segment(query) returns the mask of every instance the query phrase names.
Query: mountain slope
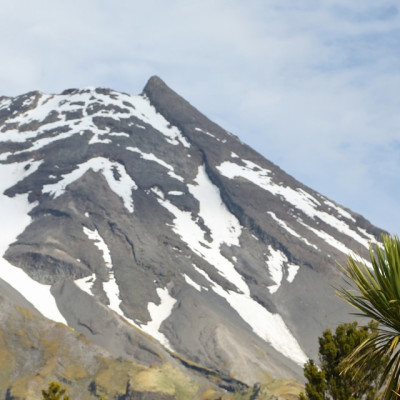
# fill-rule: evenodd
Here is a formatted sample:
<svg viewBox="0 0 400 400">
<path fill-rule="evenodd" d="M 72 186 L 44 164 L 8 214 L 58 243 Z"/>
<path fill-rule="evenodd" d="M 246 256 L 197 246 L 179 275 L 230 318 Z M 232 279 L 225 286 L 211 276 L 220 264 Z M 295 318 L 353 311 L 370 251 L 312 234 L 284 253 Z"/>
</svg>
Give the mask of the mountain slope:
<svg viewBox="0 0 400 400">
<path fill-rule="evenodd" d="M 70 89 L 57 96 L 33 92 L 14 98 L 0 97 L 0 211 L 5 233 L 1 237 L 0 277 L 16 289 L 46 317 L 68 325 L 114 354 L 144 364 L 153 362 L 153 351 L 141 342 L 143 332 L 153 337 L 167 349 L 203 366 L 229 374 L 250 385 L 263 380 L 265 376 L 302 378 L 302 363 L 309 357 L 316 357 L 317 338 L 322 330 L 349 318 L 346 306 L 336 298 L 330 285 L 341 280 L 337 265 L 351 252 L 368 259 L 368 241 L 376 241 L 381 231 L 364 219 L 303 185 L 204 116 L 157 78 L 152 77 L 139 97 L 99 88 Z"/>
</svg>

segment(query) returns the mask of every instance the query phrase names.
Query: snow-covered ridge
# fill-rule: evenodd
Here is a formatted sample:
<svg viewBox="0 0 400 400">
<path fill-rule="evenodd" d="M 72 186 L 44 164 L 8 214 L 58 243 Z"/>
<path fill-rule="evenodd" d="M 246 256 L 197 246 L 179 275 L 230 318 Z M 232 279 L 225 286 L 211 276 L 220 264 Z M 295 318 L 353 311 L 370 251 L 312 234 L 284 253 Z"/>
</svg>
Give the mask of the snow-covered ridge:
<svg viewBox="0 0 400 400">
<path fill-rule="evenodd" d="M 116 120 L 126 119 L 133 116 L 162 133 L 168 143 L 189 148 L 190 144 L 177 128 L 171 125 L 151 104 L 148 98 L 144 95 L 131 96 L 126 94 L 112 91 L 107 91 L 103 89 L 88 88 L 57 95 L 49 95 L 41 94 L 37 106 L 11 116 L 3 124 L 3 128 L 0 134 L 0 142 L 27 143 L 31 146 L 27 149 L 13 154 L 36 151 L 55 141 L 88 131 L 93 133 L 89 144 L 101 143 L 108 144 L 112 142 L 112 137 L 117 135 L 107 130 L 100 129 L 96 124 L 94 118 L 106 116 Z M 3 102 L 1 106 L 5 108 L 12 106 L 12 99 Z M 34 98 L 26 98 L 24 105 L 29 106 Z M 142 129 L 147 129 L 144 125 L 134 124 Z M 11 153 L 7 153 L 7 155 L 3 154 L 2 159 L 6 159 Z M 78 117 L 68 118 L 75 113 Z M 100 137 L 107 134 L 109 138 Z M 120 136 L 127 133 L 120 133 Z"/>
<path fill-rule="evenodd" d="M 325 223 L 336 229 L 339 232 L 352 238 L 365 247 L 369 248 L 369 242 L 367 238 L 363 237 L 357 232 L 351 229 L 346 222 L 332 215 L 317 209 L 320 203 L 315 197 L 301 189 L 294 189 L 290 187 L 280 185 L 272 181 L 271 171 L 265 169 L 250 161 L 242 160 L 245 165 L 243 166 L 230 161 L 223 162 L 220 166 L 217 167 L 221 174 L 228 178 L 233 179 L 237 177 L 242 177 L 275 195 L 278 195 L 308 216 L 314 219 L 318 218 Z M 347 216 L 348 213 L 343 209 L 340 216 Z M 336 211 L 339 207 L 335 206 Z"/>
<path fill-rule="evenodd" d="M 340 251 L 347 256 L 353 256 L 357 260 L 362 262 L 372 268 L 372 264 L 367 260 L 357 255 L 353 255 L 355 253 L 344 244 L 336 239 L 332 236 L 325 232 L 319 229 L 316 229 L 306 224 L 300 219 L 297 220 L 305 227 L 311 231 L 317 236 L 322 239 L 331 246 L 335 248 Z"/>
</svg>

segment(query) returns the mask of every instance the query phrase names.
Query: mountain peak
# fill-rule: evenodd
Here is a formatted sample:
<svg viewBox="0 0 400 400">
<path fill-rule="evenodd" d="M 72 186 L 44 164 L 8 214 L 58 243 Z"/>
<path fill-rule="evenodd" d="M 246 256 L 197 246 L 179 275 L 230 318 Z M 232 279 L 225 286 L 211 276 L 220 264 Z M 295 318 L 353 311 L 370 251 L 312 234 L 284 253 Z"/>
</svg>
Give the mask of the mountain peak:
<svg viewBox="0 0 400 400">
<path fill-rule="evenodd" d="M 142 93 L 149 98 L 152 103 L 164 102 L 164 99 L 167 99 L 167 101 L 175 103 L 178 101 L 184 100 L 174 91 L 158 76 L 154 75 L 148 81 L 144 88 Z"/>
<path fill-rule="evenodd" d="M 159 76 L 155 75 L 154 75 L 150 77 L 146 84 L 144 88 L 144 92 L 146 92 L 148 90 L 152 90 L 153 87 L 166 87 L 171 90 L 166 84 Z"/>
<path fill-rule="evenodd" d="M 301 184 L 205 116 L 154 75 L 147 83 L 141 95 L 133 96 L 102 88 L 69 89 L 61 95 L 27 95 L 0 100 L 0 218 L 5 233 L 0 239 L 0 278 L 17 290 L 45 316 L 65 323 L 115 354 L 142 362 L 153 362 L 155 350 L 147 339 L 139 350 L 137 332 L 144 332 L 157 340 L 159 345 L 205 367 L 219 370 L 248 384 L 253 384 L 266 374 L 276 377 L 301 377 L 303 361 L 317 355 L 317 338 L 322 330 L 347 317 L 347 310 L 328 284 L 341 277 L 336 262 L 344 263 L 349 251 L 368 259 L 368 242 L 376 239 L 380 232 L 359 216 Z M 124 335 L 109 322 L 116 319 L 124 326 Z"/>
</svg>

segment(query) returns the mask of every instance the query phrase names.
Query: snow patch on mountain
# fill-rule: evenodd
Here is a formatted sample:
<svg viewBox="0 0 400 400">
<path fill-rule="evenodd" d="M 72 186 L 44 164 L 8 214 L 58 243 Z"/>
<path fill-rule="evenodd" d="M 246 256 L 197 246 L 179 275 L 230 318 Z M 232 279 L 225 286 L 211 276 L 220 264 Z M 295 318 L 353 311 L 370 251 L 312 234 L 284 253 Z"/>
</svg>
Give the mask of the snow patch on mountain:
<svg viewBox="0 0 400 400">
<path fill-rule="evenodd" d="M 210 283 L 214 285 L 215 284 L 213 280 L 211 280 L 209 276 L 206 272 L 201 269 L 196 265 L 192 263 L 192 265 L 196 272 L 197 272 L 201 275 Z"/>
<path fill-rule="evenodd" d="M 272 246 L 268 246 L 269 256 L 266 261 L 270 275 L 275 284 L 268 287 L 271 294 L 275 293 L 281 285 L 285 275 L 285 265 L 287 270 L 286 279 L 288 282 L 292 283 L 300 267 L 297 265 L 288 263 L 288 259 L 282 251 L 273 249 Z"/>
<path fill-rule="evenodd" d="M 352 222 L 356 222 L 356 220 L 352 217 L 350 213 L 345 210 L 341 207 L 338 206 L 332 202 L 328 200 L 324 200 L 324 203 L 330 207 L 334 209 L 341 215 L 347 219 L 351 220 Z"/>
<path fill-rule="evenodd" d="M 156 290 L 160 300 L 160 305 L 150 302 L 148 305 L 148 310 L 150 314 L 151 320 L 146 324 L 139 325 L 125 315 L 120 306 L 121 302 L 119 287 L 115 279 L 110 251 L 106 243 L 97 230 L 91 230 L 87 227 L 83 227 L 83 231 L 87 236 L 102 253 L 105 264 L 109 271 L 109 281 L 101 283 L 109 301 L 109 308 L 121 316 L 127 321 L 152 336 L 170 350 L 172 350 L 171 346 L 167 338 L 159 330 L 162 323 L 171 313 L 176 300 L 169 295 L 168 289 L 157 288 Z M 91 289 L 95 275 L 74 281 L 77 286 L 92 296 Z"/>
<path fill-rule="evenodd" d="M 201 292 L 201 286 L 192 280 L 188 275 L 184 274 L 183 275 L 185 280 L 190 286 L 194 287 L 197 291 Z"/>
<path fill-rule="evenodd" d="M 123 132 L 110 132 L 106 134 L 109 136 L 120 137 L 124 137 L 128 138 L 131 136 L 127 133 Z"/>
<path fill-rule="evenodd" d="M 97 229 L 93 230 L 91 230 L 87 227 L 83 227 L 83 230 L 87 237 L 94 242 L 95 246 L 102 252 L 104 261 L 107 268 L 112 268 L 112 262 L 110 252 L 108 247 L 98 232 Z"/>
<path fill-rule="evenodd" d="M 176 301 L 169 293 L 167 288 L 157 288 L 156 290 L 160 300 L 159 306 L 152 302 L 148 303 L 148 310 L 152 319 L 146 324 L 140 325 L 140 329 L 147 333 L 156 339 L 161 343 L 167 348 L 172 351 L 173 350 L 168 340 L 164 334 L 159 331 L 161 325 L 170 315 L 172 311 L 174 305 Z"/>
<path fill-rule="evenodd" d="M 153 153 L 146 153 L 140 150 L 139 148 L 135 147 L 127 147 L 126 149 L 133 152 L 140 154 L 140 157 L 144 159 L 145 160 L 153 161 L 157 163 L 167 169 L 168 169 L 168 175 L 182 182 L 184 181 L 183 177 L 179 176 L 174 172 L 174 168 L 169 164 L 155 156 Z"/>
<path fill-rule="evenodd" d="M 158 198 L 163 199 L 165 198 L 164 192 L 159 188 L 155 186 L 151 188 L 149 192 L 151 192 L 155 194 Z"/>
<path fill-rule="evenodd" d="M 93 295 L 92 290 L 92 289 L 96 276 L 95 274 L 90 275 L 92 276 L 82 278 L 80 279 L 74 280 L 74 283 L 82 290 L 92 296 Z"/>
<path fill-rule="evenodd" d="M 2 230 L 8 234 L 0 235 L 0 278 L 9 284 L 23 296 L 44 316 L 55 321 L 66 324 L 66 321 L 60 312 L 53 296 L 50 291 L 51 286 L 38 283 L 22 270 L 10 264 L 3 256 L 8 247 L 10 246 L 31 222 L 29 214 L 36 204 L 28 202 L 28 194 L 18 195 L 12 198 L 5 196 L 3 192 L 25 178 L 37 168 L 40 162 L 27 161 L 27 162 L 16 163 L 4 165 L 0 163 L 0 218 L 2 225 Z M 26 169 L 29 165 L 33 165 L 33 167 Z"/>
<path fill-rule="evenodd" d="M 103 258 L 105 265 L 109 270 L 109 279 L 107 282 L 103 282 L 103 288 L 108 298 L 109 302 L 109 308 L 118 313 L 121 314 L 120 306 L 121 302 L 120 293 L 118 285 L 115 279 L 110 251 L 107 245 L 104 240 L 100 235 L 97 229 L 91 231 L 88 227 L 83 227 L 83 230 L 89 239 L 93 241 L 95 246 L 102 252 Z"/>
<path fill-rule="evenodd" d="M 359 227 L 357 229 L 366 237 L 367 237 L 370 243 L 375 244 L 381 246 L 382 246 L 382 243 L 378 242 L 375 237 L 367 232 L 366 230 Z"/>
<path fill-rule="evenodd" d="M 25 143 L 29 143 L 32 141 L 29 139 L 34 139 L 47 134 L 51 131 L 53 131 L 60 127 L 65 125 L 65 121 L 57 121 L 55 122 L 49 123 L 42 125 L 39 129 L 29 130 L 21 130 L 17 128 L 13 129 L 9 129 L 5 131 L 0 133 L 0 142 Z M 46 140 L 58 140 L 58 135 L 53 135 L 52 137 L 46 138 Z M 12 121 L 8 120 L 7 123 L 14 123 L 13 119 Z M 68 127 L 68 132 L 72 128 Z M 16 152 L 12 154 L 19 154 Z M 25 151 L 31 151 L 30 150 L 23 150 Z M 68 136 L 72 134 L 69 133 Z"/>
<path fill-rule="evenodd" d="M 343 253 L 347 256 L 350 256 L 372 268 L 372 264 L 367 260 L 363 258 L 356 254 L 344 244 L 336 239 L 332 236 L 325 232 L 311 227 L 299 219 L 297 220 L 305 227 L 311 231 L 316 235 L 322 239 L 331 246 L 335 248 Z"/>
<path fill-rule="evenodd" d="M 318 250 L 318 247 L 315 245 L 311 243 L 305 238 L 300 235 L 286 224 L 285 222 L 277 217 L 276 214 L 270 211 L 266 213 L 268 214 L 283 228 L 289 232 L 289 233 L 295 237 L 300 239 L 301 240 L 309 246 L 314 248 L 314 249 Z"/>
<path fill-rule="evenodd" d="M 140 95 L 138 96 L 126 96 L 125 101 L 133 105 L 134 109 L 130 112 L 139 119 L 153 127 L 164 135 L 167 141 L 171 144 L 176 145 L 180 144 L 186 148 L 190 148 L 190 144 L 177 127 L 171 125 L 155 108 L 150 102 L 146 95 Z M 118 94 L 122 97 L 124 95 Z"/>
<path fill-rule="evenodd" d="M 206 226 L 210 229 L 212 238 L 218 248 L 224 243 L 228 245 L 232 245 L 239 246 L 239 240 L 242 230 L 240 223 L 237 219 L 226 207 L 220 196 L 220 192 L 217 186 L 212 183 L 207 174 L 203 164 L 199 169 L 193 185 L 189 184 L 188 188 L 191 194 L 199 201 L 200 209 L 199 215 L 203 220 Z"/>
<path fill-rule="evenodd" d="M 8 108 L 12 103 L 12 100 L 10 98 L 6 98 L 6 97 L 2 99 L 0 99 L 0 110 Z"/>
<path fill-rule="evenodd" d="M 0 278 L 2 279 L 15 289 L 45 317 L 54 321 L 67 325 L 67 322 L 60 312 L 51 291 L 51 285 L 47 285 L 41 284 L 33 279 L 21 269 L 12 265 L 2 257 L 0 260 Z"/>
<path fill-rule="evenodd" d="M 275 195 L 279 195 L 291 204 L 308 216 L 314 219 L 318 218 L 322 221 L 344 234 L 352 238 L 367 248 L 368 248 L 368 241 L 350 228 L 344 221 L 340 220 L 334 216 L 327 213 L 316 208 L 321 204 L 317 199 L 310 194 L 299 188 L 295 189 L 277 184 L 272 181 L 271 171 L 267 170 L 248 160 L 242 160 L 245 165 L 245 167 L 229 161 L 224 162 L 216 168 L 227 178 L 233 179 L 237 177 L 242 177 Z"/>
<path fill-rule="evenodd" d="M 273 250 L 272 246 L 268 246 L 269 256 L 266 262 L 270 274 L 272 279 L 276 283 L 268 287 L 271 294 L 275 293 L 279 288 L 281 284 L 283 277 L 284 268 L 284 264 L 288 261 L 286 256 L 279 250 Z"/>
<path fill-rule="evenodd" d="M 63 194 L 68 186 L 80 178 L 90 169 L 96 172 L 100 172 L 104 175 L 111 190 L 121 198 L 125 206 L 129 212 L 133 213 L 134 207 L 132 197 L 132 190 L 137 190 L 137 185 L 127 173 L 124 166 L 118 163 L 102 157 L 95 157 L 82 164 L 77 165 L 77 168 L 70 173 L 62 176 L 62 179 L 55 183 L 43 186 L 42 193 L 48 193 L 56 198 Z M 113 172 L 114 170 L 118 172 L 119 178 L 115 177 Z"/>
<path fill-rule="evenodd" d="M 215 139 L 218 139 L 214 136 L 216 135 L 211 134 L 211 133 L 200 128 L 195 128 L 196 131 L 201 132 Z"/>
<path fill-rule="evenodd" d="M 158 197 L 157 199 L 160 204 L 173 214 L 174 218 L 172 228 L 175 233 L 180 236 L 183 241 L 188 245 L 190 249 L 216 268 L 222 276 L 232 283 L 236 287 L 240 290 L 248 292 L 248 288 L 244 281 L 242 276 L 236 271 L 233 264 L 221 254 L 219 248 L 220 243 L 214 241 L 208 242 L 205 237 L 205 233 L 197 223 L 192 218 L 192 214 L 186 211 L 182 211 L 168 200 Z"/>
<path fill-rule="evenodd" d="M 241 227 L 236 218 L 227 209 L 220 196 L 219 189 L 211 183 L 205 171 L 204 165 L 199 168 L 194 185 L 188 185 L 189 190 L 199 202 L 200 208 L 199 214 L 210 231 L 211 241 L 207 241 L 206 233 L 192 217 L 192 213 L 181 210 L 168 200 L 158 196 L 158 202 L 174 215 L 173 225 L 173 229 L 189 247 L 193 251 L 208 262 L 211 265 L 215 266 L 222 275 L 240 290 L 248 294 L 249 290 L 243 278 L 236 270 L 231 262 L 221 254 L 220 249 L 222 244 L 239 246 L 239 237 L 241 233 Z"/>
<path fill-rule="evenodd" d="M 291 283 L 293 282 L 298 271 L 300 267 L 298 265 L 292 264 L 287 264 L 288 271 L 287 280 L 287 281 Z"/>
<path fill-rule="evenodd" d="M 261 338 L 272 345 L 276 350 L 301 366 L 305 363 L 308 358 L 301 348 L 297 341 L 288 328 L 280 315 L 271 313 L 256 301 L 249 296 L 244 294 L 225 290 L 214 282 L 213 290 L 227 301 L 230 305 L 251 328 Z"/>
</svg>

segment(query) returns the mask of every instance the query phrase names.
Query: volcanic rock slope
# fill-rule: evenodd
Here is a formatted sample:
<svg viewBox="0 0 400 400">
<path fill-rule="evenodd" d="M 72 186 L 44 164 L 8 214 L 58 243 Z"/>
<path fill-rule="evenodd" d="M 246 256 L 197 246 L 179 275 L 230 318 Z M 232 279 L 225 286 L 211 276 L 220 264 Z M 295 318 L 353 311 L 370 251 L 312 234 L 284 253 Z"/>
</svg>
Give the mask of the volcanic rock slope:
<svg viewBox="0 0 400 400">
<path fill-rule="evenodd" d="M 349 319 L 347 306 L 335 297 L 331 284 L 342 282 L 337 262 L 344 263 L 349 252 L 367 260 L 369 242 L 375 242 L 382 232 L 362 217 L 343 208 L 295 180 L 231 134 L 209 120 L 173 91 L 159 77 L 151 77 L 141 95 L 133 96 L 101 88 L 70 89 L 54 96 L 34 91 L 14 98 L 0 97 L 0 219 L 3 227 L 0 236 L 0 278 L 14 288 L 45 317 L 67 325 L 113 354 L 144 364 L 153 364 L 157 346 L 206 367 L 224 372 L 247 384 L 262 381 L 265 376 L 301 378 L 303 364 L 308 357 L 316 357 L 318 336 L 322 330 Z"/>
</svg>

